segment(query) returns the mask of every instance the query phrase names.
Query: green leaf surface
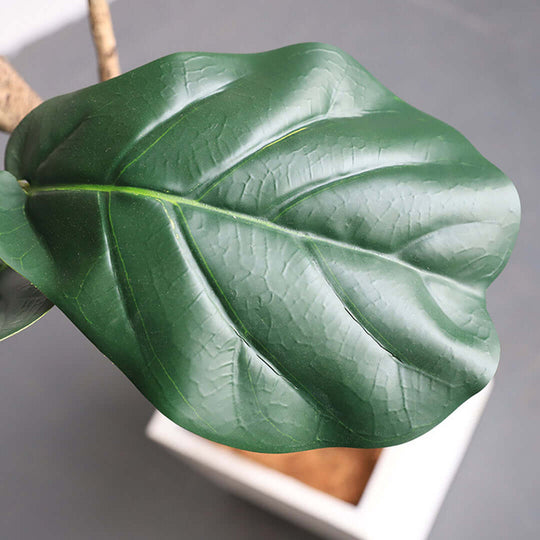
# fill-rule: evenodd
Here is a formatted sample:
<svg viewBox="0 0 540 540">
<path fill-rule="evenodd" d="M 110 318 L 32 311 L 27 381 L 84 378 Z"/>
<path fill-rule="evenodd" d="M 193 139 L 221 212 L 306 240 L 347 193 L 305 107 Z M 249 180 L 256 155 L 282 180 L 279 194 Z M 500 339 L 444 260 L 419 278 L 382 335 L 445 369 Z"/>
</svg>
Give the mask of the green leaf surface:
<svg viewBox="0 0 540 540">
<path fill-rule="evenodd" d="M 405 442 L 432 428 L 491 379 L 499 359 L 499 342 L 485 306 L 485 289 L 506 264 L 519 227 L 519 200 L 511 182 L 454 129 L 402 102 L 345 53 L 322 44 L 300 44 L 257 55 L 181 53 L 165 57 L 110 81 L 45 102 L 22 122 L 8 142 L 5 173 L 0 177 L 0 256 L 52 299 L 166 416 L 192 431 L 225 444 L 258 451 L 281 452 L 328 446 L 380 447 Z M 18 178 L 31 183 L 28 195 L 19 188 Z"/>
<path fill-rule="evenodd" d="M 45 296 L 23 277 L 15 272 L 0 260 L 0 340 L 6 339 L 31 325 L 44 315 L 53 305 Z M 2 178 L 2 172 L 0 172 L 0 178 Z"/>
</svg>

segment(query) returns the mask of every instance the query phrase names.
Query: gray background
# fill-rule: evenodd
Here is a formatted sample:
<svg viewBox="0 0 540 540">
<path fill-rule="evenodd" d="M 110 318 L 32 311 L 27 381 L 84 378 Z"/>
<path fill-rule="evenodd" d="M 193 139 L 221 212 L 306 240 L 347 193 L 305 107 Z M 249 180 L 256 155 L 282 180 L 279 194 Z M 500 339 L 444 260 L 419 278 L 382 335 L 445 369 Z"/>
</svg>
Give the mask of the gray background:
<svg viewBox="0 0 540 540">
<path fill-rule="evenodd" d="M 254 52 L 301 41 L 323 41 L 337 45 L 353 55 L 398 96 L 458 128 L 517 184 L 523 204 L 523 229 L 509 266 L 490 290 L 488 302 L 501 338 L 503 354 L 494 393 L 434 528 L 431 539 L 538 539 L 540 526 L 539 420 L 540 402 L 540 308 L 538 223 L 540 188 L 537 179 L 540 78 L 540 3 L 533 0 L 465 0 L 283 1 L 231 1 L 120 0 L 111 7 L 124 71 L 176 50 L 205 50 L 227 52 Z M 143 432 L 153 409 L 122 376 L 56 309 L 30 329 L 0 344 L 0 536 L 7 539 L 149 539 L 208 538 L 309 539 L 313 536 L 217 488 L 145 438 Z M 96 67 L 86 21 L 81 21 L 23 50 L 12 62 L 45 99 L 96 82 Z M 1 152 L 7 137 L 0 137 Z"/>
</svg>

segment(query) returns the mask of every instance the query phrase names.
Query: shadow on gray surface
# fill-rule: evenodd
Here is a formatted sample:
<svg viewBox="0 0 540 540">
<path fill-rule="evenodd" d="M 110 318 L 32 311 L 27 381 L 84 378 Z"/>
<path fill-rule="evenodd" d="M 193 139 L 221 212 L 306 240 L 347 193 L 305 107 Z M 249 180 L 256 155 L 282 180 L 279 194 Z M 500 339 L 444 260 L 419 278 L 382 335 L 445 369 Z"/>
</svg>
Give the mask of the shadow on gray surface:
<svg viewBox="0 0 540 540">
<path fill-rule="evenodd" d="M 223 491 L 144 436 L 144 428 L 153 410 L 119 371 L 79 334 L 61 313 L 56 309 L 25 333 L 15 336 L 2 345 L 0 394 L 3 406 L 0 456 L 2 483 L 0 494 L 0 528 L 4 538 L 76 539 L 115 538 L 143 539 L 154 538 L 280 538 L 311 539 L 315 537 Z"/>
</svg>

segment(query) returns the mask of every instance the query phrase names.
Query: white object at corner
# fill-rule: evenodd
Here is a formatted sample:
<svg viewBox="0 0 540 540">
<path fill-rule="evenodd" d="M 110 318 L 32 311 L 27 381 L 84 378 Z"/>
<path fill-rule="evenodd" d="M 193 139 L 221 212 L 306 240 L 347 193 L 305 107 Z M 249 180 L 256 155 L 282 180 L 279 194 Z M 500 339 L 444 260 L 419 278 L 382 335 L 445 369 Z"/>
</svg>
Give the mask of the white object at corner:
<svg viewBox="0 0 540 540">
<path fill-rule="evenodd" d="M 147 428 L 147 436 L 183 458 L 232 491 L 274 511 L 317 533 L 333 539 L 364 540 L 426 540 L 453 478 L 463 457 L 492 389 L 492 384 L 470 399 L 430 432 L 410 442 L 384 449 L 357 507 L 323 493 L 281 473 L 222 448 L 181 428 L 158 412 L 154 414 Z"/>
<path fill-rule="evenodd" d="M 87 0 L 0 0 L 0 19 L 3 23 L 0 35 L 0 55 L 12 55 L 16 53 L 26 45 L 47 35 L 74 21 L 86 16 L 88 8 Z"/>
</svg>

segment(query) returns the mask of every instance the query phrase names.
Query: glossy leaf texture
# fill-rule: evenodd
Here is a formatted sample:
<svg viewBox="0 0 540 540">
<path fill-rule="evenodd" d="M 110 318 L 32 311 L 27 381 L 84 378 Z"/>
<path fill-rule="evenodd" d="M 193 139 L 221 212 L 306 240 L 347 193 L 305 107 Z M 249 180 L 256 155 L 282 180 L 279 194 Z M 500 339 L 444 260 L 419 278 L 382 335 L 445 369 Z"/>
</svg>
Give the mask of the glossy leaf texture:
<svg viewBox="0 0 540 540">
<path fill-rule="evenodd" d="M 0 341 L 15 334 L 31 325 L 44 315 L 52 306 L 51 302 L 37 289 L 23 277 L 15 272 L 0 260 Z M 0 171 L 0 179 L 3 177 Z"/>
<path fill-rule="evenodd" d="M 402 102 L 344 52 L 322 44 L 300 44 L 257 55 L 181 53 L 165 57 L 110 81 L 44 103 L 23 121 L 9 141 L 4 175 L 1 182 L 0 256 L 34 283 L 108 356 L 162 413 L 189 430 L 224 444 L 257 451 L 281 452 L 328 446 L 380 447 L 408 441 L 432 428 L 491 379 L 498 361 L 499 344 L 485 305 L 485 289 L 506 264 L 519 227 L 519 200 L 511 182 L 454 129 Z M 20 178 L 31 183 L 28 195 L 16 183 Z"/>
</svg>

